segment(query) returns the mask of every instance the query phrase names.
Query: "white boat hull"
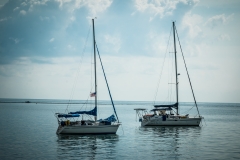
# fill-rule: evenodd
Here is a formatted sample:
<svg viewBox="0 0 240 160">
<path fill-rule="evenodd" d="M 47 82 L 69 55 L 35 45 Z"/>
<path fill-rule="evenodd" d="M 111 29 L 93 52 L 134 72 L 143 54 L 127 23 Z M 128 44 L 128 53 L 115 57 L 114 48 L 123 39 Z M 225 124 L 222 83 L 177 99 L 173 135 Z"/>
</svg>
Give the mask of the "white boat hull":
<svg viewBox="0 0 240 160">
<path fill-rule="evenodd" d="M 162 117 L 163 116 L 155 116 L 147 119 L 145 119 L 141 122 L 141 126 L 199 126 L 202 119 L 202 117 L 192 118 L 186 117 L 188 118 L 166 118 L 164 121 Z"/>
<path fill-rule="evenodd" d="M 117 131 L 120 124 L 115 124 L 113 125 L 79 125 L 63 126 L 65 127 L 59 126 L 59 127 L 57 131 L 57 134 L 116 134 Z"/>
</svg>

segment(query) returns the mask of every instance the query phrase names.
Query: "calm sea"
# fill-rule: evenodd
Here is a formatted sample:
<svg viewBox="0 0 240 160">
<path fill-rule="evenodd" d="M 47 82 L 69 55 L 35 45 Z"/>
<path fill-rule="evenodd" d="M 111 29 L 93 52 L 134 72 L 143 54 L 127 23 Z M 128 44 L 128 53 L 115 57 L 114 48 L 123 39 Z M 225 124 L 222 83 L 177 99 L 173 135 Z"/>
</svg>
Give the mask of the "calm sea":
<svg viewBox="0 0 240 160">
<path fill-rule="evenodd" d="M 22 103 L 27 100 L 19 99 L 0 99 L 0 159 L 72 159 L 167 159 L 240 159 L 240 104 L 226 103 L 198 103 L 201 115 L 205 118 L 201 127 L 140 127 L 140 124 L 133 109 L 141 107 L 150 109 L 152 103 L 148 102 L 133 102 L 119 101 L 115 104 L 118 115 L 122 125 L 118 130 L 116 135 L 91 135 L 87 136 L 71 135 L 60 136 L 56 135 L 57 121 L 54 115 L 55 112 L 64 112 L 67 107 L 67 101 L 61 100 L 28 100 L 34 103 Z M 113 111 L 109 102 L 102 101 L 98 108 L 99 118 L 104 118 L 110 115 Z M 80 101 L 71 101 L 77 104 L 68 105 L 68 111 L 75 111 L 82 107 L 87 107 Z M 182 103 L 180 112 L 184 113 L 193 106 L 189 103 Z M 192 108 L 192 114 L 196 114 L 196 109 Z M 2 103 L 4 102 L 17 102 L 15 103 Z"/>
</svg>

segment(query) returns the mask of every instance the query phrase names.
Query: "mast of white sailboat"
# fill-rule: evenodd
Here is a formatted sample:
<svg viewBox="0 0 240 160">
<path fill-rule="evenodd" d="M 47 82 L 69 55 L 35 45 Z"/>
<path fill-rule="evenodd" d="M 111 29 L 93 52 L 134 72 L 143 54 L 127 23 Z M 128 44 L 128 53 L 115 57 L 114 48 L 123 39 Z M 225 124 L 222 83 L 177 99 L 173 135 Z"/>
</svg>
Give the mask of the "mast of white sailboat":
<svg viewBox="0 0 240 160">
<path fill-rule="evenodd" d="M 95 45 L 96 47 L 95 42 L 95 34 L 94 23 L 94 19 L 92 19 L 93 29 L 93 40 L 94 54 L 94 68 L 95 82 L 95 93 L 94 91 L 95 95 L 95 106 L 97 109 L 97 82 L 96 67 L 96 52 Z M 97 121 L 97 114 L 95 117 L 95 121 Z"/>
<path fill-rule="evenodd" d="M 176 100 L 177 106 L 176 104 L 177 116 L 179 114 L 178 111 L 178 77 L 177 66 L 177 62 L 176 49 L 175 34 L 175 24 L 173 21 L 173 31 L 174 45 L 175 60 L 175 65 L 176 79 Z"/>
</svg>

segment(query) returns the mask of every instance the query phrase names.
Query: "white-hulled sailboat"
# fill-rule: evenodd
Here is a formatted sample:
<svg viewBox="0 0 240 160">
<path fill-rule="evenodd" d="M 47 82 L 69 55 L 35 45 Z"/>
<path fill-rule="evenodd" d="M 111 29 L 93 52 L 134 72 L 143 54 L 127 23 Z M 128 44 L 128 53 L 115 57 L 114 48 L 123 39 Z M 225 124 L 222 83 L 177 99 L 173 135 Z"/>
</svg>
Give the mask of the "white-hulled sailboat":
<svg viewBox="0 0 240 160">
<path fill-rule="evenodd" d="M 173 21 L 173 35 L 174 45 L 175 65 L 175 69 L 176 83 L 175 81 L 176 89 L 176 103 L 168 105 L 154 105 L 154 109 L 150 111 L 154 113 L 153 114 L 149 114 L 145 108 L 135 108 L 137 116 L 139 117 L 139 121 L 141 122 L 141 126 L 199 126 L 203 117 L 201 116 L 200 115 L 196 101 L 192 87 L 189 75 L 187 69 L 184 57 L 183 58 L 188 77 L 192 92 L 196 108 L 197 108 L 198 115 L 196 116 L 189 116 L 189 114 L 181 115 L 179 115 L 179 111 L 178 90 L 178 75 L 180 75 L 177 71 L 177 55 L 176 48 L 175 33 L 177 33 L 175 26 L 175 24 Z"/>
<path fill-rule="evenodd" d="M 94 58 L 94 62 L 95 90 L 92 94 L 91 92 L 91 97 L 95 97 L 95 108 L 89 111 L 80 111 L 65 113 L 55 113 L 55 115 L 58 121 L 58 128 L 56 132 L 58 134 L 116 134 L 117 131 L 120 125 L 118 117 L 115 108 L 110 91 L 107 81 L 105 73 L 103 67 L 101 59 L 96 43 L 95 38 L 94 19 L 92 19 L 93 31 L 93 36 Z M 97 89 L 96 58 L 96 48 L 97 50 L 99 59 L 101 63 L 102 69 L 105 79 L 113 108 L 114 112 L 111 116 L 105 119 L 103 119 L 97 120 L 97 110 L 98 106 L 97 93 Z M 83 119 L 83 115 L 85 115 L 94 116 L 94 120 L 90 119 Z M 82 116 L 82 121 L 77 119 Z"/>
</svg>

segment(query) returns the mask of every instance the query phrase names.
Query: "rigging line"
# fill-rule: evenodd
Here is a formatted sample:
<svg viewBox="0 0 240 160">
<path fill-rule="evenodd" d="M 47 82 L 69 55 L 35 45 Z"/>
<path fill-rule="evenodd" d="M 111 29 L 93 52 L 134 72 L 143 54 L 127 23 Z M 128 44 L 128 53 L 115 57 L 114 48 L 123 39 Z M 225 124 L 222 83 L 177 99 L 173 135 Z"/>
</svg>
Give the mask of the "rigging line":
<svg viewBox="0 0 240 160">
<path fill-rule="evenodd" d="M 119 124 L 119 121 L 116 111 L 112 98 L 109 87 L 106 76 L 103 66 L 100 55 L 97 45 L 96 40 L 95 43 L 97 51 L 101 65 L 102 69 L 104 75 L 108 90 L 111 101 L 115 114 L 117 118 Z"/>
<path fill-rule="evenodd" d="M 171 72 L 170 76 L 171 74 L 171 78 L 170 82 L 173 83 L 172 79 L 173 81 L 173 77 L 174 73 L 173 75 L 174 69 L 174 57 L 173 59 L 174 55 L 175 54 L 169 54 L 173 57 L 171 57 L 172 62 L 171 60 L 172 64 L 171 69 L 172 74 Z M 173 91 L 172 86 L 174 85 L 170 85 L 170 94 L 169 99 L 170 105 L 174 99 L 173 95 L 171 94 L 173 93 L 172 89 Z M 173 51 L 172 53 L 174 53 Z"/>
<path fill-rule="evenodd" d="M 169 36 L 169 38 L 166 50 L 164 57 L 164 59 L 162 67 L 158 81 L 157 87 L 155 93 L 153 103 L 154 106 L 155 104 L 157 95 L 160 83 L 161 78 L 162 76 L 161 77 L 164 65 L 167 52 L 168 46 L 169 46 L 171 31 L 172 33 L 172 28 L 171 28 Z"/>
<path fill-rule="evenodd" d="M 69 108 L 70 103 L 72 100 L 75 89 L 76 84 L 77 80 L 78 77 L 80 73 L 78 72 L 77 72 L 74 82 L 74 83 L 70 96 L 67 107 L 65 111 L 66 113 L 68 110 L 68 106 Z M 80 70 L 82 63 L 83 58 L 86 48 L 89 35 L 91 26 L 90 24 L 87 35 L 87 38 L 84 45 L 83 50 L 81 54 L 82 56 L 81 57 L 79 67 L 78 65 L 79 70 Z"/>
<path fill-rule="evenodd" d="M 182 113 L 183 114 L 187 113 L 191 110 L 193 109 L 191 108 L 195 107 L 193 105 L 190 109 Z"/>
<path fill-rule="evenodd" d="M 170 68 L 171 64 L 170 66 L 171 61 L 170 63 L 171 56 L 170 58 L 171 54 L 169 54 L 167 55 L 168 61 L 168 73 L 170 72 Z M 170 90 L 170 86 L 168 84 L 168 91 L 167 89 L 168 93 L 167 95 L 168 95 L 167 99 L 168 98 L 166 102 L 168 103 L 170 100 L 169 95 L 170 97 L 170 92 L 169 94 Z M 169 81 L 170 77 L 169 79 L 170 75 L 169 73 L 168 76 L 168 81 L 166 82 L 170 82 Z M 168 50 L 170 51 L 170 49 Z M 170 43 L 170 45 L 171 45 L 171 44 Z M 170 53 L 171 52 L 169 52 L 169 53 Z"/>
<path fill-rule="evenodd" d="M 196 101 L 195 96 L 193 90 L 193 89 L 190 78 L 187 68 L 185 60 L 182 49 L 179 38 L 178 33 L 176 27 L 175 28 L 178 40 L 182 55 L 185 66 L 185 67 L 188 77 L 192 92 L 194 100 L 197 110 L 199 117 L 200 115 Z"/>
<path fill-rule="evenodd" d="M 170 48 L 169 50 L 168 59 L 169 57 L 168 64 L 168 73 L 170 73 L 172 74 L 168 74 L 168 82 L 174 83 L 172 81 L 173 73 L 174 69 L 173 71 L 174 66 L 174 62 L 173 59 L 174 61 L 173 55 L 175 55 L 170 53 L 174 53 Z M 172 90 L 172 85 L 168 85 L 168 104 L 171 104 L 172 96 L 172 92 L 171 94 Z M 172 41 L 171 39 L 170 44 Z M 171 43 L 170 46 L 172 45 Z"/>
<path fill-rule="evenodd" d="M 85 101 L 80 109 L 81 111 L 82 109 L 86 104 L 85 111 L 87 107 L 86 103 L 87 104 L 88 104 L 89 98 L 90 96 L 88 94 L 88 97 Z"/>
</svg>

